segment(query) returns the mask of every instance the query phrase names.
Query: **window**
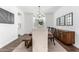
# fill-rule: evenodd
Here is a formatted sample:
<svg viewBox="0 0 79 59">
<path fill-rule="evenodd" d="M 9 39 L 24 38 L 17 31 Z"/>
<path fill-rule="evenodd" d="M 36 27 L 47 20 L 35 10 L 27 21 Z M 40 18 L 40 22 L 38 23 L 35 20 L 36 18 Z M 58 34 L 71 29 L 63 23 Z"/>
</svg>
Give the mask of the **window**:
<svg viewBox="0 0 79 59">
<path fill-rule="evenodd" d="M 65 17 L 65 25 L 70 26 L 74 25 L 73 24 L 73 13 L 68 13 L 70 14 L 66 14 Z"/>
<path fill-rule="evenodd" d="M 57 20 L 56 21 L 58 22 L 56 22 L 57 26 L 72 26 L 73 24 L 73 13 L 71 13 L 73 12 L 69 13 L 63 16 L 57 18 Z"/>
</svg>

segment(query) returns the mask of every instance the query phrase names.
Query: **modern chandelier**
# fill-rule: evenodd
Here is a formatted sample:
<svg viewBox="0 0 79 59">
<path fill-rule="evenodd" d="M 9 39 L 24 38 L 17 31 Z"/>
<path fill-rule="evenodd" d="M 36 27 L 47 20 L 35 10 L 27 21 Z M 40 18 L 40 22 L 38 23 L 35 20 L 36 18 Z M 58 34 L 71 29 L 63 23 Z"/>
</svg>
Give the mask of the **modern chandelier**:
<svg viewBox="0 0 79 59">
<path fill-rule="evenodd" d="M 40 6 L 36 6 L 38 7 L 37 12 L 36 10 L 34 14 L 33 12 L 34 25 L 36 27 L 40 27 L 38 28 L 45 27 L 45 15 Z"/>
<path fill-rule="evenodd" d="M 35 13 L 34 17 L 39 20 L 43 18 L 44 16 L 45 18 L 45 16 L 40 7 L 41 6 L 38 6 L 38 10 L 36 14 Z"/>
</svg>

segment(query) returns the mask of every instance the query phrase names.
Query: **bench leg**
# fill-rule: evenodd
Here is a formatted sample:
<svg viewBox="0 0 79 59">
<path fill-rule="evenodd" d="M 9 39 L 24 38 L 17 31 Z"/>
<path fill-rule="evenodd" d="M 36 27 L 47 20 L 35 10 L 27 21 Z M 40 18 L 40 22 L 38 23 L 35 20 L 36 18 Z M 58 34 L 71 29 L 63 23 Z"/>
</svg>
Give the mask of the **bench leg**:
<svg viewBox="0 0 79 59">
<path fill-rule="evenodd" d="M 49 40 L 52 42 L 52 39 Z"/>
<path fill-rule="evenodd" d="M 54 41 L 55 38 L 53 36 L 53 42 L 55 46 L 55 39 Z"/>
<path fill-rule="evenodd" d="M 26 40 L 25 43 L 25 47 L 29 48 L 28 42 Z"/>
</svg>

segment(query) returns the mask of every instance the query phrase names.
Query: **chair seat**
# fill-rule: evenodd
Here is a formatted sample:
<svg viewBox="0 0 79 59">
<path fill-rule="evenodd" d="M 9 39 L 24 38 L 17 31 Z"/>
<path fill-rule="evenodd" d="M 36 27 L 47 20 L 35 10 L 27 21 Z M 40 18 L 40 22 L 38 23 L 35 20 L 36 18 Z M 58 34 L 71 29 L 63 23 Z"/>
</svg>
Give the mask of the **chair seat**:
<svg viewBox="0 0 79 59">
<path fill-rule="evenodd" d="M 52 33 L 50 32 L 48 32 L 48 38 L 52 38 L 51 39 L 54 37 Z"/>
<path fill-rule="evenodd" d="M 54 38 L 53 34 L 50 32 L 48 34 L 48 40 L 49 38 L 52 42 L 52 39 L 55 46 Z"/>
</svg>

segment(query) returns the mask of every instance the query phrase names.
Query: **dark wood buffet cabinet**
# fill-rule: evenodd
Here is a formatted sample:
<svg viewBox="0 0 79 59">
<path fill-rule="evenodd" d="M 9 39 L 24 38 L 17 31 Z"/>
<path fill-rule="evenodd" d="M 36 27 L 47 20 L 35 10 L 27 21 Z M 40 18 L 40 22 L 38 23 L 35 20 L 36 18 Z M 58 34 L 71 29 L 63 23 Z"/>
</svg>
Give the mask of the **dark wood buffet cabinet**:
<svg viewBox="0 0 79 59">
<path fill-rule="evenodd" d="M 75 42 L 75 32 L 73 31 L 69 31 L 65 30 L 55 29 L 55 30 L 54 34 L 53 34 L 55 38 L 56 38 L 65 44 L 70 45 L 74 44 Z"/>
</svg>

